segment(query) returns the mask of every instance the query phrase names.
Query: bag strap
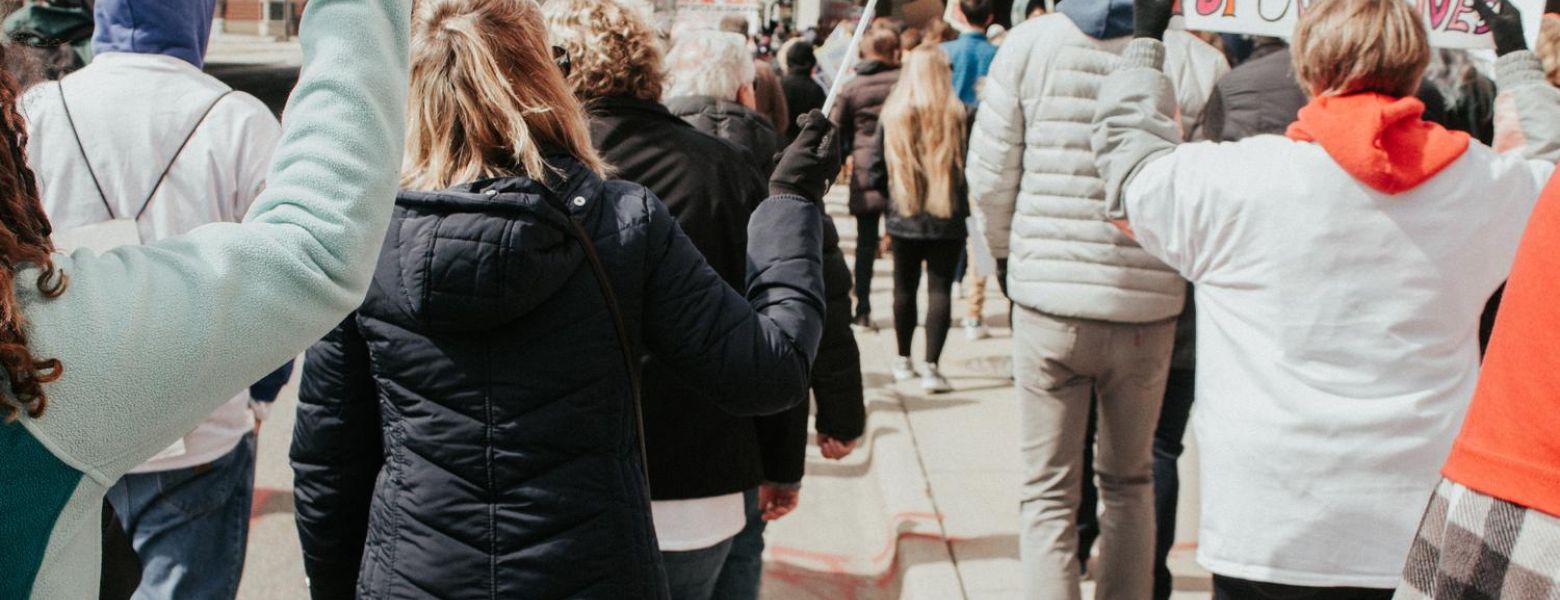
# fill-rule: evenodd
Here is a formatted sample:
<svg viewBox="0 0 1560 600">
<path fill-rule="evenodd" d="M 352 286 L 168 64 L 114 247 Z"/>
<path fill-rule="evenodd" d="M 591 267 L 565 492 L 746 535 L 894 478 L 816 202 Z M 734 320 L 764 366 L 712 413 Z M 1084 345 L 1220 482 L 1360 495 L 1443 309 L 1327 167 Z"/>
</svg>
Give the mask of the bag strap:
<svg viewBox="0 0 1560 600">
<path fill-rule="evenodd" d="M 82 159 L 99 195 L 101 201 L 111 220 L 118 218 L 107 199 L 99 179 L 88 157 L 67 101 L 63 85 L 64 77 L 57 82 L 60 102 L 77 145 Z"/>
<path fill-rule="evenodd" d="M 222 100 L 234 92 L 231 88 L 220 94 L 210 103 L 183 140 L 163 170 L 135 216 L 137 221 L 144 215 L 172 168 L 187 146 L 215 108 Z M 57 84 L 60 101 L 81 157 L 99 195 L 101 203 L 112 220 L 118 218 L 107 198 L 100 181 L 89 159 L 66 97 L 62 78 Z"/>
<path fill-rule="evenodd" d="M 140 219 L 148 209 L 156 194 L 180 156 L 187 146 L 216 107 L 221 101 L 235 91 L 230 88 L 217 96 L 207 107 L 195 124 L 187 134 L 162 172 L 143 203 L 143 205 L 136 215 L 136 220 Z"/>
<path fill-rule="evenodd" d="M 612 317 L 624 362 L 624 366 L 629 378 L 639 451 L 641 470 L 645 477 L 648 492 L 649 476 L 640 373 L 637 364 L 637 354 L 634 350 L 617 297 L 595 246 L 579 219 L 573 215 L 554 197 L 548 195 L 546 203 L 562 213 L 570 225 L 570 232 L 582 248 L 596 280 L 604 301 Z"/>
</svg>

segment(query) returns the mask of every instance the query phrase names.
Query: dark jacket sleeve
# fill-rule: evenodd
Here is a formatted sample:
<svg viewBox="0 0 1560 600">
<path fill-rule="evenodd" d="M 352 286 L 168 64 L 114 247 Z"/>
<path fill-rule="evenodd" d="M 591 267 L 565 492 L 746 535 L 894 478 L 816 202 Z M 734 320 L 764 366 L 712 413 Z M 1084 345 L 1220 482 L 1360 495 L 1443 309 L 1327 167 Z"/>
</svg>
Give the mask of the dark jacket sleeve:
<svg viewBox="0 0 1560 600">
<path fill-rule="evenodd" d="M 825 288 L 828 300 L 823 336 L 814 366 L 812 381 L 813 395 L 817 405 L 816 431 L 843 441 L 858 439 L 863 433 L 865 424 L 865 409 L 860 354 L 854 334 L 850 326 L 852 278 L 843 253 L 836 245 L 824 255 Z"/>
<path fill-rule="evenodd" d="M 269 403 L 274 402 L 279 395 L 281 390 L 291 378 L 294 368 L 294 361 L 290 361 L 250 386 L 249 392 L 251 399 L 257 402 Z"/>
<path fill-rule="evenodd" d="M 368 349 L 357 328 L 355 313 L 307 351 L 300 389 L 297 416 L 290 458 L 295 475 L 295 508 L 296 522 L 313 599 L 353 599 L 367 534 L 368 514 L 375 482 L 383 462 L 382 440 L 376 388 L 369 371 Z"/>
<path fill-rule="evenodd" d="M 775 414 L 796 406 L 804 398 L 821 333 L 824 307 L 821 259 L 821 215 L 814 203 L 798 197 L 780 196 L 765 200 L 754 212 L 748 229 L 746 297 L 725 284 L 682 232 L 663 205 L 651 195 L 649 202 L 649 249 L 643 320 L 647 349 L 701 388 L 716 405 L 737 416 Z"/>
<path fill-rule="evenodd" d="M 789 485 L 800 483 L 805 472 L 807 437 L 807 423 L 810 407 L 804 396 L 800 404 L 779 414 L 754 418 L 760 450 L 764 482 Z"/>
</svg>

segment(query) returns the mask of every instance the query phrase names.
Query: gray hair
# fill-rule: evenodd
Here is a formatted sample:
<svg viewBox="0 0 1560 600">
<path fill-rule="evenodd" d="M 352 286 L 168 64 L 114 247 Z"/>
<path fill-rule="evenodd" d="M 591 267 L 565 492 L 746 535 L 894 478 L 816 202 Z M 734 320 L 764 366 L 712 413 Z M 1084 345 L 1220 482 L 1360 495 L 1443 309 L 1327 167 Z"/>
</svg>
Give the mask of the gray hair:
<svg viewBox="0 0 1560 600">
<path fill-rule="evenodd" d="M 727 101 L 735 101 L 742 86 L 753 83 L 755 76 L 755 68 L 744 37 L 733 33 L 709 30 L 687 30 L 677 34 L 672 47 L 665 57 L 665 65 L 668 79 L 664 98 L 674 98 L 688 96 L 708 96 Z"/>
</svg>

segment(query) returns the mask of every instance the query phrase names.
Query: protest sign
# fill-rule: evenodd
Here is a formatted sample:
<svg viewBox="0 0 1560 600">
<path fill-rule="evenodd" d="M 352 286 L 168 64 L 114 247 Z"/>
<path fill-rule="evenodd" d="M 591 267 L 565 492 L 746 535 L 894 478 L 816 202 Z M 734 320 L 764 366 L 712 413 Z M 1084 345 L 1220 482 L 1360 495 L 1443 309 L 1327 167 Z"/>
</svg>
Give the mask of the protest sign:
<svg viewBox="0 0 1560 600">
<path fill-rule="evenodd" d="M 1310 0 L 1182 0 L 1186 28 L 1193 30 L 1248 34 L 1288 38 L 1292 35 L 1296 22 Z M 1477 0 L 1403 0 L 1414 5 L 1424 17 L 1430 34 L 1430 44 L 1437 47 L 1473 49 L 1494 48 L 1493 40 L 1473 5 Z M 1529 47 L 1536 48 L 1541 19 L 1544 9 L 1544 0 L 1506 0 L 1521 12 Z"/>
<path fill-rule="evenodd" d="M 817 63 L 817 72 L 814 78 L 824 90 L 831 89 L 834 79 L 838 75 L 840 66 L 847 61 L 847 56 L 851 49 L 850 43 L 852 38 L 853 28 L 843 27 L 835 27 L 827 39 L 815 52 Z M 846 71 L 847 77 L 852 74 Z"/>
</svg>

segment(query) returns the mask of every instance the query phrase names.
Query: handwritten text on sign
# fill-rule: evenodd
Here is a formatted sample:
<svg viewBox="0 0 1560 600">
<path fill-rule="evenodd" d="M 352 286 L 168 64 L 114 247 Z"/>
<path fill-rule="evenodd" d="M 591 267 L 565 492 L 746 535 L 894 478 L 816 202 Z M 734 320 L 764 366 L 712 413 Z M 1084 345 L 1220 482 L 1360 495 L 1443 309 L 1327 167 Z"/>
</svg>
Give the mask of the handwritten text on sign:
<svg viewBox="0 0 1560 600">
<path fill-rule="evenodd" d="M 1187 29 L 1271 36 L 1288 38 L 1292 35 L 1296 22 L 1310 0 L 1182 0 Z M 1425 18 L 1432 46 L 1452 48 L 1493 48 L 1493 41 L 1472 3 L 1484 0 L 1403 0 L 1414 5 Z M 1521 12 L 1529 47 L 1535 48 L 1545 0 L 1507 0 Z"/>
</svg>

